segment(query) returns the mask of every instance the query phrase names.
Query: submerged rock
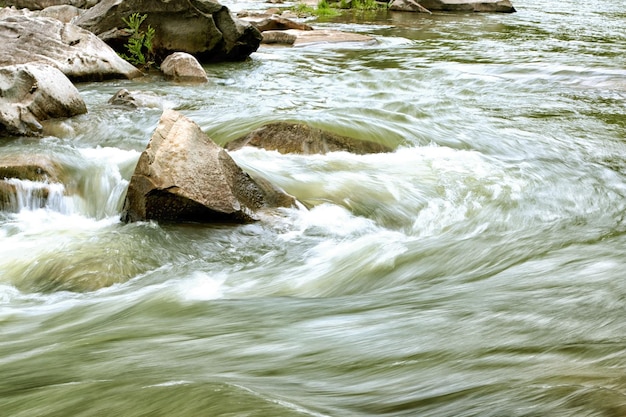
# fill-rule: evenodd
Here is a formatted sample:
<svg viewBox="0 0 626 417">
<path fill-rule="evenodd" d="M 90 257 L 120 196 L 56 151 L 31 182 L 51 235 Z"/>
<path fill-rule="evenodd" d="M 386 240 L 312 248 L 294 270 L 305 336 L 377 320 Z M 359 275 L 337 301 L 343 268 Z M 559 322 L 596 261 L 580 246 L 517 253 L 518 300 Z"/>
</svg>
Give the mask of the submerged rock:
<svg viewBox="0 0 626 417">
<path fill-rule="evenodd" d="M 147 220 L 209 222 L 232 222 L 239 223 L 257 220 L 261 211 L 276 207 L 295 206 L 295 199 L 265 182 L 259 183 L 239 168 L 225 150 L 213 142 L 193 121 L 173 110 L 165 110 L 146 149 L 142 154 L 130 182 L 124 205 L 122 220 L 128 222 Z"/>
<path fill-rule="evenodd" d="M 65 23 L 55 19 L 35 16 L 16 14 L 0 19 L 0 66 L 31 63 L 41 63 L 53 66 L 57 68 L 73 81 L 95 81 L 114 78 L 131 78 L 142 75 L 137 69 L 121 58 L 107 45 L 91 33 L 74 25 Z"/>
<path fill-rule="evenodd" d="M 248 145 L 269 150 L 274 150 L 284 154 L 290 153 L 303 154 L 324 154 L 329 152 L 344 151 L 359 154 L 379 153 L 392 152 L 391 148 L 378 143 L 356 139 L 332 133 L 300 123 L 275 122 L 261 127 L 244 136 L 230 142 L 225 146 L 229 150 L 236 150 Z"/>
<path fill-rule="evenodd" d="M 144 108 L 158 108 L 162 109 L 166 106 L 162 98 L 149 92 L 133 91 L 124 88 L 117 91 L 108 101 L 109 104 L 119 107 L 124 107 L 129 109 Z"/>
<path fill-rule="evenodd" d="M 186 52 L 193 55 L 202 62 L 215 61 L 241 61 L 257 50 L 261 41 L 261 34 L 255 27 L 232 16 L 228 8 L 214 1 L 208 0 L 102 0 L 95 6 L 89 9 L 76 20 L 76 24 L 96 34 L 114 48 L 122 52 L 127 52 L 124 47 L 130 35 L 124 22 L 133 13 L 147 16 L 141 27 L 145 30 L 149 25 L 156 30 L 152 43 L 156 62 L 160 63 L 166 57 L 175 52 Z"/>
<path fill-rule="evenodd" d="M 50 66 L 33 64 L 0 67 L 0 130 L 15 135 L 36 135 L 41 134 L 43 127 L 41 123 L 45 120 L 54 118 L 69 117 L 86 113 L 87 109 L 85 103 L 76 88 L 65 75 L 55 68 Z"/>
</svg>

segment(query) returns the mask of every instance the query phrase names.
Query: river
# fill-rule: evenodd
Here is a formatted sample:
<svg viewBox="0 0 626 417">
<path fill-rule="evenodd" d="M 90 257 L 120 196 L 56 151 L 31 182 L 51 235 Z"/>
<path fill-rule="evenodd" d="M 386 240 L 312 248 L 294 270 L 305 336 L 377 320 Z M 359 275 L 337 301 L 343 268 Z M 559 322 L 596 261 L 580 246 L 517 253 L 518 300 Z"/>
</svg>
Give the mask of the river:
<svg viewBox="0 0 626 417">
<path fill-rule="evenodd" d="M 79 84 L 90 113 L 57 125 L 58 134 L 40 139 L 2 138 L 0 152 L 44 153 L 60 161 L 71 180 L 72 196 L 53 188 L 43 210 L 27 191 L 43 185 L 24 182 L 20 210 L 0 213 L 0 414 L 4 417 L 187 416 L 435 416 L 583 416 L 618 417 L 626 415 L 626 72 L 626 15 L 623 2 L 606 0 L 516 0 L 516 14 L 443 14 L 363 13 L 311 23 L 316 27 L 354 31 L 376 37 L 372 45 L 318 45 L 294 48 L 262 47 L 245 62 L 205 66 L 212 82 L 201 86 L 176 85 L 151 76 L 143 80 Z M 250 148 L 230 153 L 242 168 L 263 175 L 298 198 L 308 210 L 286 210 L 253 225 L 162 225 L 152 222 L 123 224 L 118 219 L 129 178 L 158 121 L 163 107 L 178 109 L 197 123 L 220 145 L 270 121 L 301 121 L 338 133 L 391 145 L 394 153 L 360 156 L 341 153 L 313 156 L 286 155 Z M 156 105 L 130 111 L 112 108 L 105 102 L 121 87 L 151 95 Z"/>
</svg>

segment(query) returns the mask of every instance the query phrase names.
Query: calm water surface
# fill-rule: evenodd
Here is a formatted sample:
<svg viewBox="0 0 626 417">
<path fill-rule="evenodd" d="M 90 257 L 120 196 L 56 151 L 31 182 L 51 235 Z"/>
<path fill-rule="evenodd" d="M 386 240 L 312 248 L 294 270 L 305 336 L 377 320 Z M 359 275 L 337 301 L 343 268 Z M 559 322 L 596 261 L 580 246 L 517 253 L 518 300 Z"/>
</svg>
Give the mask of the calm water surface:
<svg viewBox="0 0 626 417">
<path fill-rule="evenodd" d="M 177 86 L 156 78 L 78 85 L 90 113 L 54 127 L 55 134 L 43 139 L 2 138 L 0 152 L 46 154 L 62 162 L 72 197 L 55 187 L 45 209 L 36 209 L 28 191 L 44 185 L 24 182 L 20 210 L 0 213 L 0 411 L 1 416 L 276 416 L 589 416 L 618 417 L 626 415 L 626 65 L 626 16 L 623 1 L 517 0 L 514 15 L 454 14 L 360 14 L 313 25 L 368 34 L 377 40 L 371 45 L 318 45 L 296 48 L 261 47 L 247 62 L 206 66 L 212 82 L 205 86 Z M 331 131 L 394 146 L 394 153 L 364 156 L 337 153 L 320 156 L 295 156 L 248 148 L 231 154 L 242 167 L 265 176 L 301 200 L 309 210 L 287 210 L 256 224 L 236 226 L 121 224 L 118 216 L 129 179 L 164 107 L 178 109 L 197 123 L 221 145 L 269 121 L 302 121 Z M 120 87 L 143 92 L 154 105 L 132 112 L 107 107 L 106 100 Z"/>
</svg>

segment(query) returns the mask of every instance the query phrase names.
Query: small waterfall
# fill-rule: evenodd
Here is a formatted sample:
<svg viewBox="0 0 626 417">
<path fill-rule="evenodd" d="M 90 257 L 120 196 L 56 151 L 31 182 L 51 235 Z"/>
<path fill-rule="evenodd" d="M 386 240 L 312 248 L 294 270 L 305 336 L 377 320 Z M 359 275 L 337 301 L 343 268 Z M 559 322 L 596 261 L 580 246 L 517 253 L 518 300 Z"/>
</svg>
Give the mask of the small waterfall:
<svg viewBox="0 0 626 417">
<path fill-rule="evenodd" d="M 68 214 L 73 211 L 73 200 L 69 197 L 65 195 L 65 186 L 60 183 L 50 183 L 12 178 L 3 180 L 10 188 L 12 192 L 7 192 L 7 197 L 4 202 L 0 202 L 3 210 L 14 212 L 19 212 L 25 210 L 30 210 L 47 209 L 61 213 Z"/>
</svg>

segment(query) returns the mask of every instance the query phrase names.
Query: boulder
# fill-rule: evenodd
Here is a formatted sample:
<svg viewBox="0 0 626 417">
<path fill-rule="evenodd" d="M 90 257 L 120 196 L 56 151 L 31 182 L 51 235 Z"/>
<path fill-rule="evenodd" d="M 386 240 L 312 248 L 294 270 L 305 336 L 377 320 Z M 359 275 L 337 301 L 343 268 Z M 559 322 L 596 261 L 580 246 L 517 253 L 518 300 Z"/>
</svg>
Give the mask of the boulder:
<svg viewBox="0 0 626 417">
<path fill-rule="evenodd" d="M 13 6 L 20 9 L 24 8 L 32 10 L 42 10 L 52 6 L 64 6 L 66 5 L 78 8 L 88 8 L 93 6 L 98 3 L 99 0 L 3 0 L 3 4 L 8 7 Z"/>
<path fill-rule="evenodd" d="M 292 45 L 297 41 L 297 35 L 292 33 L 288 33 L 283 30 L 271 30 L 262 32 L 263 37 L 262 44 L 271 44 Z"/>
<path fill-rule="evenodd" d="M 481 0 L 477 1 L 469 0 L 419 0 L 420 5 L 431 11 L 461 11 L 484 12 L 493 12 L 512 13 L 516 11 L 512 4 L 509 0 Z"/>
<path fill-rule="evenodd" d="M 275 16 L 270 17 L 264 17 L 260 19 L 249 18 L 244 20 L 248 21 L 262 32 L 268 31 L 281 30 L 293 29 L 302 30 L 314 30 L 311 26 L 304 23 L 297 22 L 283 17 Z"/>
<path fill-rule="evenodd" d="M 415 12 L 432 14 L 433 13 L 413 0 L 392 0 L 389 6 L 389 10 L 394 11 L 398 11 Z"/>
<path fill-rule="evenodd" d="M 217 222 L 241 223 L 257 220 L 262 211 L 279 206 L 295 206 L 295 199 L 265 183 L 256 181 L 238 167 L 226 151 L 211 140 L 193 121 L 173 110 L 165 110 L 146 149 L 142 154 L 130 182 L 125 200 L 122 220 L 128 222 L 148 220 L 170 221 Z"/>
<path fill-rule="evenodd" d="M 195 57 L 187 53 L 181 52 L 176 52 L 176 53 L 169 55 L 162 63 L 160 67 L 165 76 L 179 82 L 208 82 L 207 74 Z"/>
<path fill-rule="evenodd" d="M 4 154 L 0 156 L 0 179 L 16 179 L 43 182 L 63 182 L 65 174 L 62 166 L 48 156 L 37 154 Z"/>
<path fill-rule="evenodd" d="M 131 78 L 142 75 L 137 69 L 117 55 L 115 51 L 94 35 L 85 30 L 71 24 L 64 23 L 56 19 L 16 14 L 0 19 L 0 42 L 3 46 L 0 50 L 0 66 L 31 63 L 41 63 L 53 66 L 57 68 L 73 81 L 94 81 L 115 78 Z"/>
<path fill-rule="evenodd" d="M 43 129 L 41 122 L 48 119 L 74 116 L 88 112 L 86 106 L 78 91 L 68 78 L 56 68 L 49 66 L 37 64 L 25 64 L 19 65 L 0 67 L 0 130 L 15 135 L 40 135 Z"/>
<path fill-rule="evenodd" d="M 255 27 L 232 16 L 228 8 L 212 0 L 103 0 L 80 16 L 74 23 L 97 35 L 118 51 L 125 52 L 124 46 L 127 42 L 130 35 L 123 20 L 135 13 L 147 16 L 140 29 L 147 29 L 148 25 L 155 29 L 155 35 L 152 42 L 155 61 L 159 65 L 164 58 L 175 52 L 186 52 L 195 56 L 201 62 L 228 61 L 241 61 L 257 50 L 261 41 L 261 34 Z"/>
<path fill-rule="evenodd" d="M 30 198 L 31 202 L 37 202 L 38 207 L 43 207 L 50 193 L 50 187 L 52 183 L 60 183 L 64 177 L 64 172 L 62 167 L 57 163 L 46 156 L 40 155 L 8 154 L 0 155 L 0 210 L 5 211 L 16 211 L 19 209 L 18 198 L 18 187 L 22 184 L 17 180 L 38 182 L 37 186 L 33 186 L 30 192 Z"/>
<path fill-rule="evenodd" d="M 244 136 L 229 142 L 225 147 L 229 150 L 236 150 L 246 146 L 252 146 L 270 150 L 274 150 L 284 154 L 290 153 L 303 154 L 324 154 L 329 152 L 344 151 L 359 154 L 379 153 L 392 152 L 391 148 L 378 143 L 350 138 L 329 132 L 300 123 L 275 122 L 261 127 Z"/>
</svg>

